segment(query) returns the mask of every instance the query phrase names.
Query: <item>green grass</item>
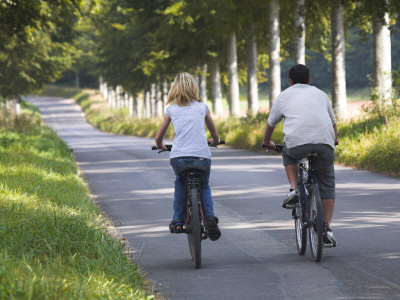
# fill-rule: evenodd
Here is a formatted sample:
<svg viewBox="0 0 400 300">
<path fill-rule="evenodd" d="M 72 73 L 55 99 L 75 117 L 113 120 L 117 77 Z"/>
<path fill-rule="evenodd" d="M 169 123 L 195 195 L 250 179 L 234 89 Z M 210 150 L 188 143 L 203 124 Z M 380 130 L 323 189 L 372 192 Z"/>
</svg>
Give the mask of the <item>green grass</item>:
<svg viewBox="0 0 400 300">
<path fill-rule="evenodd" d="M 64 87 L 60 86 L 48 85 L 39 94 L 51 97 L 73 98 L 74 97 L 82 91 L 82 90 L 70 87 Z"/>
<path fill-rule="evenodd" d="M 368 170 L 376 171 L 396 176 L 400 176 L 400 119 L 398 106 L 393 107 L 394 114 L 376 110 L 377 106 L 373 106 L 367 116 L 359 119 L 338 123 L 340 145 L 336 149 L 336 161 L 342 164 Z M 89 121 L 95 126 L 103 131 L 140 136 L 154 137 L 161 123 L 160 119 L 140 120 L 129 118 L 126 110 L 111 111 L 105 101 L 97 91 L 88 90 L 77 93 L 74 97 L 83 108 Z M 230 118 L 215 120 L 220 136 L 226 140 L 229 145 L 239 148 L 259 151 L 263 139 L 264 129 L 268 117 L 267 113 L 259 113 L 255 116 L 239 118 Z M 273 140 L 278 143 L 283 143 L 282 121 L 275 130 Z M 349 93 L 353 100 L 359 96 L 362 100 L 367 94 L 367 89 L 360 91 Z M 170 125 L 166 137 L 173 138 L 173 131 Z M 245 107 L 246 103 L 242 98 L 241 105 Z M 266 99 L 262 98 L 266 105 Z"/>
<path fill-rule="evenodd" d="M 107 229 L 107 221 L 89 197 L 89 192 L 78 172 L 70 150 L 56 135 L 52 130 L 42 125 L 37 113 L 29 112 L 10 122 L 0 121 L 0 299 L 146 299 L 146 281 L 124 253 L 127 249 L 120 239 L 111 235 Z"/>
</svg>

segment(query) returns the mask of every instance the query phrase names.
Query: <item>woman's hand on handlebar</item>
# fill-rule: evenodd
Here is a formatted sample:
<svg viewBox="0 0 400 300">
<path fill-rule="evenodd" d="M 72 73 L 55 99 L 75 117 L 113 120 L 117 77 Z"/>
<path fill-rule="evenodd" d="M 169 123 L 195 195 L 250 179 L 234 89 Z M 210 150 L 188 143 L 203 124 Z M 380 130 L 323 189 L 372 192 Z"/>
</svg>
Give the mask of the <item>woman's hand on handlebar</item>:
<svg viewBox="0 0 400 300">
<path fill-rule="evenodd" d="M 215 146 L 219 144 L 219 139 L 217 143 L 215 143 L 215 140 L 211 138 L 212 139 L 208 139 L 208 144 L 211 146 Z"/>
<path fill-rule="evenodd" d="M 157 146 L 157 149 L 164 151 L 168 151 L 168 150 L 167 146 L 163 143 L 162 143 L 161 147 Z"/>
</svg>

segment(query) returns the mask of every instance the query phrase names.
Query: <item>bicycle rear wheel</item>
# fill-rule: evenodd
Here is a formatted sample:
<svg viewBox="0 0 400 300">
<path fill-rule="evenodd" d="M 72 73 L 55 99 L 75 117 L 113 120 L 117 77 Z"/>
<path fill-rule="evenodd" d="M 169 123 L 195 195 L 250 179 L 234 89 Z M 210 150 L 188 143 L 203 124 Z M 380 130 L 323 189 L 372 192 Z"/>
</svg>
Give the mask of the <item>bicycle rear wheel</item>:
<svg viewBox="0 0 400 300">
<path fill-rule="evenodd" d="M 302 207 L 299 206 L 294 209 L 295 233 L 296 231 L 296 243 L 298 252 L 300 255 L 304 255 L 306 251 L 307 239 L 307 230 L 306 226 L 304 226 L 303 220 Z"/>
<path fill-rule="evenodd" d="M 200 221 L 199 202 L 199 190 L 196 188 L 192 188 L 190 192 L 191 199 L 191 203 L 189 211 L 190 215 L 190 220 L 189 218 L 190 226 L 190 231 L 188 234 L 188 242 L 191 255 L 193 262 L 194 268 L 201 268 L 201 225 Z"/>
<path fill-rule="evenodd" d="M 324 219 L 322 205 L 319 191 L 318 184 L 311 184 L 310 211 L 310 223 L 309 230 L 310 242 L 311 256 L 315 262 L 321 261 L 324 244 L 323 243 L 323 225 Z"/>
</svg>

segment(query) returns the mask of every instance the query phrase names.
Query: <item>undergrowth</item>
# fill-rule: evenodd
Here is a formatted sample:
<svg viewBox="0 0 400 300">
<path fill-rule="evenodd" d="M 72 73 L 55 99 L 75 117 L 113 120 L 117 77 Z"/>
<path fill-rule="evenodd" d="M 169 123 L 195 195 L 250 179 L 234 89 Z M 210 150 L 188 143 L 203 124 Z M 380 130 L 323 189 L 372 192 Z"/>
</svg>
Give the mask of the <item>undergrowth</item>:
<svg viewBox="0 0 400 300">
<path fill-rule="evenodd" d="M 147 299 L 144 279 L 125 254 L 126 248 L 121 240 L 111 235 L 107 229 L 107 221 L 101 214 L 88 195 L 88 189 L 78 173 L 70 150 L 65 143 L 61 141 L 51 129 L 42 125 L 39 116 L 32 111 L 19 116 L 3 115 L 0 124 L 0 299 Z"/>
</svg>

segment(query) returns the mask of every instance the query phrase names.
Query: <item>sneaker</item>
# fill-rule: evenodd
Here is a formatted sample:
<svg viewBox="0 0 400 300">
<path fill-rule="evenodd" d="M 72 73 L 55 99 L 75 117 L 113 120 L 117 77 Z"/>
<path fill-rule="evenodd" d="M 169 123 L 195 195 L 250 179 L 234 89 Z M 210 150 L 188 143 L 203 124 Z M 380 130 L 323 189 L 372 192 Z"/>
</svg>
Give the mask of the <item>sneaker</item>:
<svg viewBox="0 0 400 300">
<path fill-rule="evenodd" d="M 282 207 L 288 209 L 292 209 L 296 207 L 297 207 L 299 200 L 298 194 L 297 194 L 296 190 L 291 190 L 287 195 L 284 201 L 283 202 Z"/>
<path fill-rule="evenodd" d="M 217 217 L 213 216 L 206 216 L 204 222 L 206 224 L 204 224 L 208 232 L 208 237 L 209 237 L 211 241 L 215 241 L 219 239 L 221 236 L 221 232 L 217 224 L 218 224 L 219 221 Z"/>
<path fill-rule="evenodd" d="M 331 229 L 329 228 L 327 224 L 325 224 L 324 229 L 324 235 L 323 239 L 324 241 L 324 245 L 328 247 L 336 247 L 336 240 Z"/>
</svg>

